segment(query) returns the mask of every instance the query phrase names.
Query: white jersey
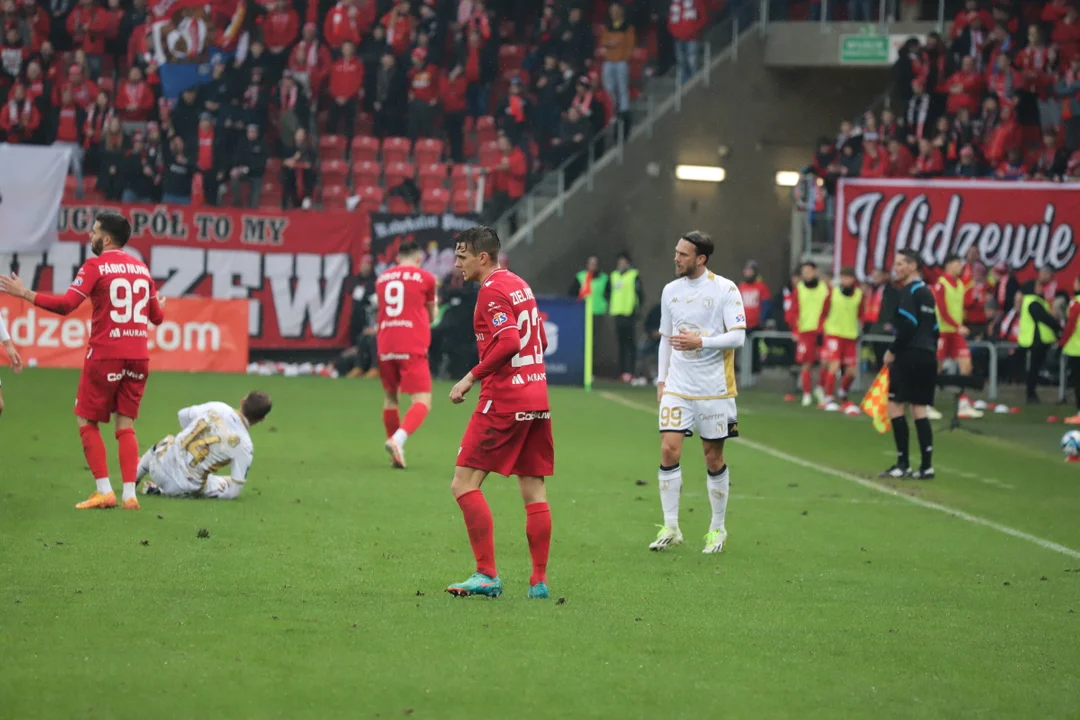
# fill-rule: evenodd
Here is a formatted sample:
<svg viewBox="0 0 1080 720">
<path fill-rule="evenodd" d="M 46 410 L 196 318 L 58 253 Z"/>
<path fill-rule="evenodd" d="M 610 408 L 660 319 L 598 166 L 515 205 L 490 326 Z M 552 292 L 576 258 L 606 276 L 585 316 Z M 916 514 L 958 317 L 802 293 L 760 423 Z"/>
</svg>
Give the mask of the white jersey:
<svg viewBox="0 0 1080 720">
<path fill-rule="evenodd" d="M 704 337 L 717 336 L 730 331 L 746 328 L 745 312 L 739 290 L 734 282 L 707 270 L 697 279 L 679 278 L 667 284 L 662 292 L 660 333 L 667 337 L 682 334 Z M 692 351 L 672 351 L 670 363 L 664 387 L 664 394 L 690 400 L 709 400 L 733 398 L 737 395 L 734 350 L 703 347 Z"/>
<path fill-rule="evenodd" d="M 231 464 L 229 476 L 240 483 L 244 482 L 253 459 L 253 446 L 245 420 L 226 403 L 211 402 L 182 409 L 178 414 L 179 423 L 184 429 L 167 444 L 157 461 L 156 465 L 170 477 L 175 491 L 166 494 L 195 494 L 208 490 L 207 484 L 215 472 Z"/>
</svg>

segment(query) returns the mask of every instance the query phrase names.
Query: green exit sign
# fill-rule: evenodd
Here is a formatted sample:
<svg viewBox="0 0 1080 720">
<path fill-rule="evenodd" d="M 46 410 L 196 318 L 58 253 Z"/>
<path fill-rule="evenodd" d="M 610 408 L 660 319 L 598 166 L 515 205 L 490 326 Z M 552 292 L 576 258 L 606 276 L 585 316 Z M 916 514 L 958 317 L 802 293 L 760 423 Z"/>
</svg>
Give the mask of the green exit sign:
<svg viewBox="0 0 1080 720">
<path fill-rule="evenodd" d="M 890 64 L 890 38 L 886 35 L 841 35 L 840 40 L 840 62 L 844 64 Z"/>
</svg>

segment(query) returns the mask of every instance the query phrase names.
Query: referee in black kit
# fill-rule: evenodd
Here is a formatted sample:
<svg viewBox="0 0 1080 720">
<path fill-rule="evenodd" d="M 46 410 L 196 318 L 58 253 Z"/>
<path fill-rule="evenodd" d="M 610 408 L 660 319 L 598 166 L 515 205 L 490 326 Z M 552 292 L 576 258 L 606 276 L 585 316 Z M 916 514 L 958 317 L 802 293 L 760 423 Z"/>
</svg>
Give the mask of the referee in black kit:
<svg viewBox="0 0 1080 720">
<path fill-rule="evenodd" d="M 919 277 L 920 261 L 914 250 L 902 250 L 896 254 L 893 271 L 900 288 L 898 303 L 892 323 L 896 330 L 895 339 L 882 360 L 890 372 L 889 394 L 887 411 L 892 425 L 897 451 L 897 462 L 880 475 L 884 478 L 933 479 L 932 454 L 932 430 L 926 407 L 933 404 L 937 374 L 936 356 L 939 332 L 933 293 Z M 919 470 L 911 471 L 909 461 L 909 429 L 905 413 L 910 404 L 921 455 Z"/>
</svg>

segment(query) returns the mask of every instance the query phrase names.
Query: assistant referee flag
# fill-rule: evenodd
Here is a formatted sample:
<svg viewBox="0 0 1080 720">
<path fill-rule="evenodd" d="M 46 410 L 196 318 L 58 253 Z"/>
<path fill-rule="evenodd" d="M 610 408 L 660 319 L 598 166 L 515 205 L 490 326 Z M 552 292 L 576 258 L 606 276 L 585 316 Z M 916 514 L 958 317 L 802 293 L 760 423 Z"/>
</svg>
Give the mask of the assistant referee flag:
<svg viewBox="0 0 1080 720">
<path fill-rule="evenodd" d="M 860 407 L 871 419 L 875 429 L 880 435 L 887 432 L 892 428 L 887 412 L 887 405 L 889 389 L 889 375 L 888 368 L 882 368 L 875 379 L 865 396 Z"/>
</svg>

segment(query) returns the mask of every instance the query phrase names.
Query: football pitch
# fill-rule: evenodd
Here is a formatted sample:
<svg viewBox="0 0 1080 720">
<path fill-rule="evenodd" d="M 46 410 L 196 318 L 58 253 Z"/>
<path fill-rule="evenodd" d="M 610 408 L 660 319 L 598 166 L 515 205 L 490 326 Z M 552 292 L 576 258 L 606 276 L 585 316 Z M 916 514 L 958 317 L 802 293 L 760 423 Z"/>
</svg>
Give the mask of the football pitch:
<svg viewBox="0 0 1080 720">
<path fill-rule="evenodd" d="M 728 444 L 732 483 L 727 546 L 721 556 L 700 553 L 710 514 L 699 441 L 686 444 L 681 525 L 688 544 L 659 554 L 646 550 L 659 522 L 655 397 L 652 389 L 551 390 L 558 473 L 548 484 L 554 524 L 548 601 L 526 600 L 529 561 L 517 483 L 493 476 L 484 487 L 494 514 L 503 597 L 454 599 L 442 591 L 474 570 L 466 533 L 449 489 L 455 455 L 472 403 L 451 406 L 441 383 L 429 421 L 407 445 L 409 470 L 392 471 L 382 450 L 381 390 L 375 380 L 156 374 L 151 377 L 138 428 L 142 448 L 176 431 L 176 410 L 199 401 L 238 401 L 250 388 L 270 391 L 275 410 L 253 433 L 255 460 L 244 495 L 234 502 L 141 497 L 141 512 L 73 510 L 92 489 L 71 412 L 77 374 L 36 369 L 3 376 L 6 409 L 0 428 L 0 718 L 550 718 L 1077 718 L 1080 709 L 1080 466 L 1064 464 L 1056 445 L 1063 431 L 1030 412 L 978 421 L 988 434 L 937 433 L 934 483 L 883 485 L 870 478 L 891 462 L 891 437 L 876 435 L 868 421 L 804 410 L 759 393 L 740 396 L 740 440 Z M 115 440 L 104 432 L 117 490 Z"/>
</svg>

